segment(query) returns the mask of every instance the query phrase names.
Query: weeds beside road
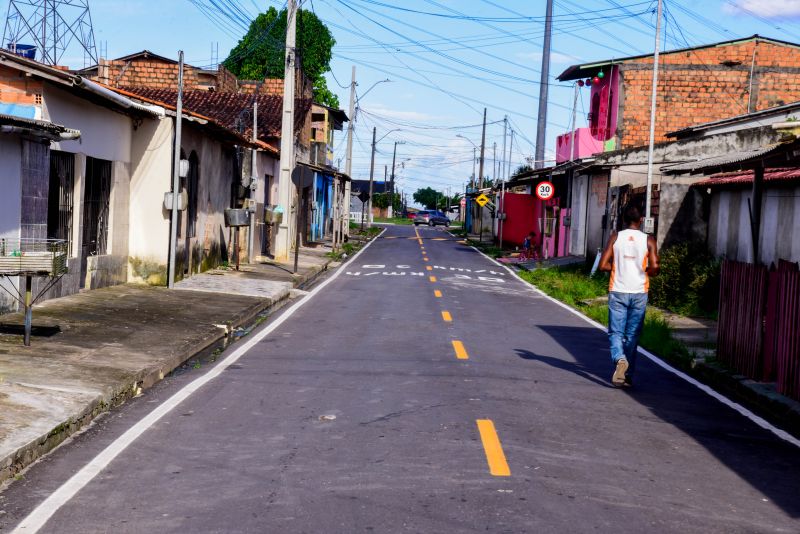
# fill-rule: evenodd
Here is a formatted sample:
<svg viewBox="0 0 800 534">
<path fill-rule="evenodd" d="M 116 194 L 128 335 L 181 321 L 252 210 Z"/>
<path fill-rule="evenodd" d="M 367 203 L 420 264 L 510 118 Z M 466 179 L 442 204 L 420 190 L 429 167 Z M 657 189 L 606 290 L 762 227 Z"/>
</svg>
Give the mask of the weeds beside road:
<svg viewBox="0 0 800 534">
<path fill-rule="evenodd" d="M 365 227 L 362 231 L 360 224 L 350 223 L 350 240 L 342 244 L 340 249 L 328 253 L 327 256 L 337 261 L 340 261 L 351 256 L 365 245 L 365 244 L 373 239 L 383 231 L 378 227 Z"/>
</svg>

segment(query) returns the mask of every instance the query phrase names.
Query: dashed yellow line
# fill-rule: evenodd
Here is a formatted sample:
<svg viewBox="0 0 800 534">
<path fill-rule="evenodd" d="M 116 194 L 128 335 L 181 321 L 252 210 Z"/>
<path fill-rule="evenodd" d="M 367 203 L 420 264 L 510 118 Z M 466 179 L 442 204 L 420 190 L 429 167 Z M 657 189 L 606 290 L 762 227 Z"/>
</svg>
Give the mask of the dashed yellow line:
<svg viewBox="0 0 800 534">
<path fill-rule="evenodd" d="M 457 340 L 453 340 L 452 343 L 457 359 L 465 360 L 469 358 L 468 354 L 462 342 Z"/>
<path fill-rule="evenodd" d="M 452 318 L 451 314 L 447 311 L 443 311 L 441 312 L 443 320 L 446 322 L 452 322 Z"/>
<path fill-rule="evenodd" d="M 434 292 L 434 296 L 437 298 L 442 298 L 442 292 L 438 290 L 435 290 Z"/>
<path fill-rule="evenodd" d="M 429 261 L 429 258 L 425 257 L 422 259 L 427 262 Z"/>
<path fill-rule="evenodd" d="M 429 276 L 429 278 L 430 282 L 435 283 L 437 280 L 435 276 Z"/>
<path fill-rule="evenodd" d="M 431 271 L 432 271 L 433 268 L 430 266 L 426 266 L 426 270 Z"/>
<path fill-rule="evenodd" d="M 510 476 L 510 469 L 507 462 L 498 436 L 492 421 L 487 419 L 477 420 L 477 424 L 485 452 L 490 471 L 493 476 Z"/>
</svg>

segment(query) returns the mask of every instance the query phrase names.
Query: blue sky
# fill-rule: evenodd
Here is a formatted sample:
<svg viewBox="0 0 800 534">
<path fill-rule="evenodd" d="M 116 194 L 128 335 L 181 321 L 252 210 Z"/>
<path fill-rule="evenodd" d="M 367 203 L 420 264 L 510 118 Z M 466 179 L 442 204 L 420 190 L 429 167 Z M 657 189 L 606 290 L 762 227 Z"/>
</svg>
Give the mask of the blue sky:
<svg viewBox="0 0 800 534">
<path fill-rule="evenodd" d="M 375 177 L 382 178 L 385 165 L 391 165 L 393 141 L 400 141 L 397 160 L 405 163 L 398 173 L 399 186 L 408 194 L 420 187 L 461 190 L 472 171 L 472 144 L 456 135 L 460 134 L 479 144 L 483 106 L 488 107 L 487 174 L 493 175 L 492 146 L 497 142 L 499 159 L 503 141 L 503 119 L 506 114 L 515 133 L 511 168 L 533 156 L 537 113 L 545 0 L 305 0 L 302 7 L 313 10 L 329 27 L 337 41 L 328 86 L 338 94 L 343 108 L 348 109 L 349 90 L 338 85 L 349 83 L 352 64 L 356 64 L 359 96 L 364 94 L 375 82 L 389 78 L 391 83 L 381 83 L 361 99 L 354 146 L 353 177 L 368 178 L 371 129 L 376 126 L 379 139 Z M 547 133 L 547 158 L 553 158 L 554 137 L 566 131 L 571 122 L 572 86 L 555 81 L 555 77 L 572 63 L 652 52 L 654 42 L 655 0 L 556 0 Z M 191 0 L 90 0 L 97 40 L 113 59 L 145 48 L 172 58 L 183 48 L 190 64 L 210 65 L 212 47 L 218 44 L 220 60 L 224 59 L 242 32 L 242 20 L 211 21 Z M 800 0 L 666 0 L 665 48 L 672 49 L 758 34 L 800 43 Z M 278 0 L 228 0 L 241 8 L 240 20 L 272 6 L 283 6 Z M 585 104 L 578 103 L 578 127 L 586 123 Z M 338 156 L 344 157 L 344 133 L 337 139 Z M 207 5 L 224 5 L 227 0 L 196 0 Z"/>
</svg>

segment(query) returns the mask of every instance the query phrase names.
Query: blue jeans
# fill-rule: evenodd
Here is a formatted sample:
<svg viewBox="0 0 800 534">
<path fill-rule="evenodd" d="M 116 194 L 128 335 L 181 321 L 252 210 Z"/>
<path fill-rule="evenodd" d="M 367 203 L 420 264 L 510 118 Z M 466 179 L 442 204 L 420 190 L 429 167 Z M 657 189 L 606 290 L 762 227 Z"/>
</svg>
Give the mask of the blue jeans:
<svg viewBox="0 0 800 534">
<path fill-rule="evenodd" d="M 610 292 L 608 301 L 609 311 L 609 323 L 608 332 L 610 343 L 611 357 L 614 364 L 622 358 L 626 358 L 629 364 L 627 375 L 632 376 L 635 369 L 638 341 L 643 327 L 648 297 L 647 293 L 632 293 Z"/>
</svg>

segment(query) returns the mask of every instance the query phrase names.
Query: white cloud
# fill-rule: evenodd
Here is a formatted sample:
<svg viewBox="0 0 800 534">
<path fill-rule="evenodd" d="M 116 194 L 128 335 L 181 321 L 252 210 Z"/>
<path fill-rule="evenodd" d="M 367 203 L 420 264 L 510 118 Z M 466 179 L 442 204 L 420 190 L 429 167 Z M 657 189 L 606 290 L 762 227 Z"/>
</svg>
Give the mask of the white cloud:
<svg viewBox="0 0 800 534">
<path fill-rule="evenodd" d="M 762 17 L 771 18 L 800 17 L 800 0 L 735 0 L 728 4 L 724 8 L 730 13 L 745 15 L 750 15 L 754 14 Z"/>
</svg>

